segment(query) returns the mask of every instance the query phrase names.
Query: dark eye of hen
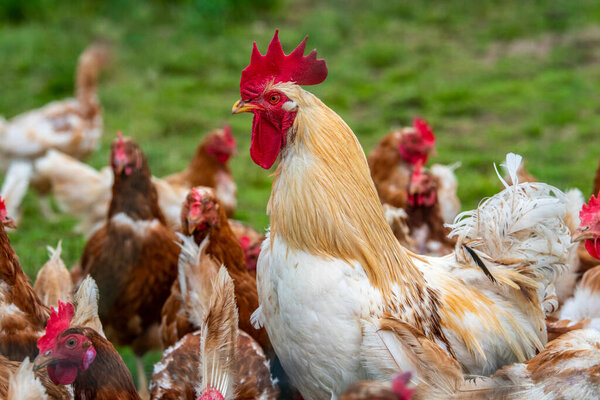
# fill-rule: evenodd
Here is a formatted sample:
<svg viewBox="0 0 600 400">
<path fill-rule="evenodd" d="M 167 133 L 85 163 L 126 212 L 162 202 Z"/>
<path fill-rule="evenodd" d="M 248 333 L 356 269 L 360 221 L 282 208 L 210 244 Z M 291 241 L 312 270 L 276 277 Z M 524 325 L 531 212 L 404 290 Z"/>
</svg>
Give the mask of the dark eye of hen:
<svg viewBox="0 0 600 400">
<path fill-rule="evenodd" d="M 71 338 L 67 340 L 66 343 L 65 343 L 68 348 L 73 348 L 77 343 L 77 339 L 75 338 Z"/>
</svg>

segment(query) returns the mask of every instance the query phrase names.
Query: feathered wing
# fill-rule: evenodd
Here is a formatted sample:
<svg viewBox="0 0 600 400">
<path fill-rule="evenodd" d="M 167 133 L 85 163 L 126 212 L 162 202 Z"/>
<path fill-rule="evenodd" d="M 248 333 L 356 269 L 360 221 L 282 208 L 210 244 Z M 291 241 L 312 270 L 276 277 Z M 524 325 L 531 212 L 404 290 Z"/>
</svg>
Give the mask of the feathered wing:
<svg viewBox="0 0 600 400">
<path fill-rule="evenodd" d="M 17 216 L 20 215 L 19 208 L 29 186 L 33 171 L 33 168 L 30 161 L 26 160 L 16 160 L 11 162 L 0 191 L 0 195 L 5 201 L 7 214 L 18 220 Z"/>
<path fill-rule="evenodd" d="M 47 248 L 50 255 L 50 258 L 38 272 L 34 286 L 34 289 L 41 300 L 45 304 L 49 307 L 58 307 L 58 300 L 65 302 L 72 302 L 72 296 L 73 286 L 70 274 L 61 258 L 62 248 L 62 241 L 60 241 L 55 249 L 49 246 Z"/>
<path fill-rule="evenodd" d="M 48 400 L 48 396 L 44 387 L 40 379 L 36 377 L 33 371 L 33 363 L 30 362 L 29 358 L 26 358 L 21 364 L 18 370 L 9 377 L 9 387 L 7 400 Z"/>
<path fill-rule="evenodd" d="M 226 269 L 223 265 L 219 271 L 213 283 L 213 292 L 210 299 L 210 305 L 205 316 L 201 331 L 201 374 L 203 378 L 201 386 L 197 389 L 197 393 L 203 393 L 210 389 L 217 389 L 225 399 L 234 399 L 236 378 L 235 371 L 238 331 L 238 314 L 235 299 L 233 282 Z"/>
<path fill-rule="evenodd" d="M 463 379 L 462 372 L 459 363 L 438 345 L 426 337 L 422 332 L 410 325 L 390 316 L 379 319 L 379 326 L 378 333 L 384 345 L 394 360 L 398 363 L 398 367 L 402 372 L 402 358 L 407 357 L 416 369 L 416 379 L 417 387 L 423 398 L 436 399 L 447 398 L 456 391 Z"/>
<path fill-rule="evenodd" d="M 71 326 L 81 326 L 93 329 L 106 339 L 98 313 L 98 305 L 99 293 L 97 285 L 94 279 L 88 275 L 81 283 L 75 295 L 74 303 L 75 309 L 75 313 L 71 322 Z"/>
</svg>

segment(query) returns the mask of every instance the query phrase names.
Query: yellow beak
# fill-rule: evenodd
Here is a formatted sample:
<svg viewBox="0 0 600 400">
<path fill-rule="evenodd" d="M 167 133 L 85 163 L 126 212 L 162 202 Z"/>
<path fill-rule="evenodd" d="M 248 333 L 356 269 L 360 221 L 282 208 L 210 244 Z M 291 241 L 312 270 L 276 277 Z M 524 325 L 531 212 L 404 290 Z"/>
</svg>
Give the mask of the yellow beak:
<svg viewBox="0 0 600 400">
<path fill-rule="evenodd" d="M 233 105 L 232 110 L 232 114 L 238 114 L 244 112 L 250 112 L 251 110 L 263 108 L 259 106 L 254 104 L 244 102 L 244 101 L 240 99 Z"/>
</svg>

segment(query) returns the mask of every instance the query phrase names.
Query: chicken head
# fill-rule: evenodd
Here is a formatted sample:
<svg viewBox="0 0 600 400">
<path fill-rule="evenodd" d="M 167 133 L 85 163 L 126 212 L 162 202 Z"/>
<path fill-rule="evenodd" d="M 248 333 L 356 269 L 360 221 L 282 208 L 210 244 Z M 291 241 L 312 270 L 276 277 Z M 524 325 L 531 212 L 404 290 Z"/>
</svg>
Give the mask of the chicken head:
<svg viewBox="0 0 600 400">
<path fill-rule="evenodd" d="M 600 259 L 600 193 L 596 196 L 592 195 L 588 203 L 583 205 L 579 215 L 581 222 L 573 236 L 573 241 L 585 241 L 585 248 L 592 257 Z"/>
<path fill-rule="evenodd" d="M 96 352 L 92 344 L 91 340 L 74 329 L 68 329 L 74 314 L 74 308 L 72 304 L 59 302 L 58 311 L 53 309 L 47 324 L 45 335 L 39 338 L 37 345 L 40 352 L 34 362 L 34 369 L 38 370 L 45 367 L 51 380 L 58 385 L 68 385 L 74 382 L 79 372 L 87 370 L 96 357 Z"/>
<path fill-rule="evenodd" d="M 229 125 L 225 125 L 222 129 L 213 132 L 207 136 L 205 140 L 206 144 L 206 151 L 217 159 L 218 162 L 222 164 L 226 163 L 230 158 L 236 154 L 236 142 Z"/>
<path fill-rule="evenodd" d="M 188 194 L 182 207 L 181 220 L 183 231 L 187 234 L 206 234 L 211 227 L 218 223 L 219 218 L 219 205 L 214 192 L 211 188 L 205 187 L 194 187 Z"/>
<path fill-rule="evenodd" d="M 123 174 L 130 175 L 133 171 L 138 170 L 143 166 L 143 154 L 141 150 L 134 141 L 129 138 L 124 138 L 120 130 L 118 133 L 118 138 L 114 140 L 111 146 L 110 164 L 116 176 Z"/>
<path fill-rule="evenodd" d="M 433 132 L 428 125 L 427 122 L 419 118 L 416 118 L 413 123 L 413 127 L 403 129 L 400 141 L 398 145 L 398 150 L 402 158 L 413 165 L 425 165 L 429 156 L 433 153 L 436 139 Z"/>
<path fill-rule="evenodd" d="M 324 60 L 316 58 L 316 49 L 304 56 L 307 37 L 303 40 L 293 52 L 288 55 L 284 53 L 276 31 L 264 57 L 259 51 L 255 42 L 253 48 L 250 65 L 243 70 L 240 84 L 241 100 L 235 103 L 232 109 L 232 113 L 250 112 L 254 114 L 250 151 L 253 161 L 263 168 L 268 169 L 273 165 L 281 149 L 286 143 L 286 132 L 292 127 L 296 114 L 297 104 L 274 86 L 279 83 L 286 82 L 292 82 L 298 85 L 313 85 L 324 81 L 327 75 L 327 68 Z"/>
<path fill-rule="evenodd" d="M 16 228 L 16 222 L 9 216 L 7 212 L 6 205 L 2 197 L 0 195 L 0 222 L 4 227 L 13 229 Z"/>
</svg>

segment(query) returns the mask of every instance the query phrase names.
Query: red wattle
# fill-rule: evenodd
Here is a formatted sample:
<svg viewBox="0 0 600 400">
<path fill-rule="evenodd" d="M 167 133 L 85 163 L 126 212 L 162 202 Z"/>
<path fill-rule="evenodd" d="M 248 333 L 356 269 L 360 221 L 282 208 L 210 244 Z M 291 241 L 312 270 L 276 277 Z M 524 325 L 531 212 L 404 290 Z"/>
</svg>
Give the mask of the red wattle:
<svg viewBox="0 0 600 400">
<path fill-rule="evenodd" d="M 48 375 L 54 384 L 59 385 L 67 385 L 72 384 L 75 380 L 77 376 L 78 371 L 77 366 L 71 363 L 59 363 L 57 364 L 49 365 L 47 368 Z"/>
<path fill-rule="evenodd" d="M 276 127 L 267 119 L 264 119 L 255 113 L 253 121 L 251 144 L 250 151 L 251 157 L 255 163 L 265 169 L 269 169 L 274 163 L 282 146 L 283 136 L 281 129 Z"/>
<path fill-rule="evenodd" d="M 593 257 L 597 259 L 600 259 L 600 240 L 586 240 L 585 243 L 585 247 L 589 254 Z"/>
</svg>

